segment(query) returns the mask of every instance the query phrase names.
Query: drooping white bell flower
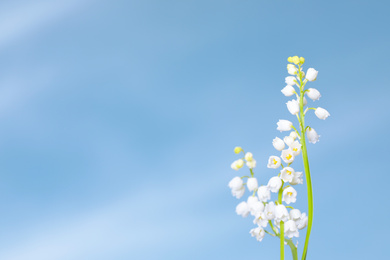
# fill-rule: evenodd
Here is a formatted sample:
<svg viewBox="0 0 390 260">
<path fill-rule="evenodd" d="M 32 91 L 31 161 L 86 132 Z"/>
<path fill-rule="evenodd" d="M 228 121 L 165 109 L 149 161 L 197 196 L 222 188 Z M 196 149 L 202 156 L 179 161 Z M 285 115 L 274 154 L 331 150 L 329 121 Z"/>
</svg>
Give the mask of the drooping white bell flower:
<svg viewBox="0 0 390 260">
<path fill-rule="evenodd" d="M 285 236 L 287 236 L 289 238 L 295 237 L 299 237 L 299 232 L 296 225 L 295 221 L 291 220 L 288 220 L 285 224 Z"/>
<path fill-rule="evenodd" d="M 231 164 L 231 168 L 235 170 L 238 170 L 243 167 L 244 163 L 245 162 L 241 159 L 235 161 Z"/>
<path fill-rule="evenodd" d="M 294 99 L 295 100 L 288 101 L 286 104 L 289 111 L 292 115 L 295 115 L 299 113 L 299 103 L 298 101 Z"/>
<path fill-rule="evenodd" d="M 237 214 L 242 216 L 243 217 L 247 217 L 249 215 L 250 211 L 248 204 L 244 201 L 240 203 L 239 203 L 236 208 L 236 212 Z"/>
<path fill-rule="evenodd" d="M 267 167 L 270 168 L 276 169 L 277 168 L 281 165 L 281 159 L 279 157 L 275 156 L 270 156 L 268 162 Z"/>
<path fill-rule="evenodd" d="M 252 169 L 256 167 L 256 160 L 252 159 L 251 161 L 247 161 L 246 164 L 248 168 Z"/>
<path fill-rule="evenodd" d="M 253 191 L 258 188 L 258 182 L 256 178 L 254 177 L 250 177 L 252 178 L 248 178 L 247 182 L 247 186 L 248 190 L 252 192 Z"/>
<path fill-rule="evenodd" d="M 308 223 L 308 218 L 306 214 L 307 213 L 302 213 L 300 219 L 296 221 L 297 228 L 300 230 L 306 227 Z"/>
<path fill-rule="evenodd" d="M 269 181 L 267 186 L 270 191 L 275 193 L 278 192 L 282 185 L 282 181 L 281 180 L 278 176 L 273 176 L 275 177 L 272 177 Z"/>
<path fill-rule="evenodd" d="M 277 137 L 274 139 L 273 140 L 273 145 L 276 150 L 281 151 L 285 148 L 285 144 L 282 139 L 281 139 Z"/>
<path fill-rule="evenodd" d="M 291 211 L 290 209 L 289 215 L 291 220 L 297 221 L 298 220 L 301 218 L 301 213 L 299 209 L 292 209 Z"/>
<path fill-rule="evenodd" d="M 265 235 L 265 232 L 263 228 L 259 227 L 253 229 L 252 230 L 251 228 L 250 233 L 252 237 L 256 237 L 256 240 L 260 242 L 262 241 Z"/>
<path fill-rule="evenodd" d="M 303 183 L 303 173 L 301 172 L 295 172 L 293 178 L 293 179 L 290 183 L 289 181 L 290 185 L 304 184 Z"/>
<path fill-rule="evenodd" d="M 279 120 L 277 123 L 277 130 L 282 131 L 280 132 L 285 131 L 289 131 L 291 130 L 293 125 L 292 122 L 291 122 L 287 120 Z"/>
<path fill-rule="evenodd" d="M 244 195 L 245 191 L 245 187 L 243 185 L 242 188 L 235 190 L 232 189 L 232 195 L 238 199 L 239 199 Z"/>
<path fill-rule="evenodd" d="M 295 75 L 298 71 L 298 69 L 294 66 L 296 65 L 290 64 L 287 65 L 288 74 L 293 75 Z"/>
<path fill-rule="evenodd" d="M 289 149 L 292 150 L 293 154 L 295 155 L 293 156 L 298 156 L 300 154 L 301 150 L 301 145 L 298 141 L 294 141 L 291 145 L 288 146 L 290 146 Z"/>
<path fill-rule="evenodd" d="M 285 206 L 281 204 L 275 206 L 275 219 L 279 220 L 277 221 L 282 221 L 286 222 L 289 218 L 289 215 L 287 210 Z"/>
<path fill-rule="evenodd" d="M 321 96 L 320 92 L 317 89 L 313 88 L 309 88 L 307 91 L 307 96 L 314 101 L 319 100 L 319 99 Z"/>
<path fill-rule="evenodd" d="M 292 146 L 290 145 L 294 142 L 294 138 L 290 136 L 285 136 L 287 137 L 283 137 L 285 138 L 283 139 L 285 143 L 289 146 Z"/>
<path fill-rule="evenodd" d="M 307 71 L 306 75 L 306 79 L 309 81 L 315 81 L 317 77 L 318 73 L 318 71 L 317 71 L 313 68 L 309 68 Z"/>
<path fill-rule="evenodd" d="M 266 227 L 268 223 L 268 218 L 267 220 L 266 215 L 264 212 L 260 212 L 256 214 L 254 219 L 253 222 L 253 223 L 258 225 L 262 227 Z"/>
<path fill-rule="evenodd" d="M 275 216 L 275 206 L 274 202 L 271 202 L 267 204 L 266 203 L 264 211 L 266 219 L 268 220 L 272 220 Z"/>
<path fill-rule="evenodd" d="M 297 193 L 295 189 L 292 187 L 288 187 L 283 190 L 283 195 L 282 200 L 286 202 L 288 204 L 297 202 L 296 201 Z"/>
<path fill-rule="evenodd" d="M 290 85 L 288 85 L 281 90 L 281 91 L 284 95 L 288 97 L 289 96 L 291 96 L 295 94 L 296 93 L 294 87 Z"/>
<path fill-rule="evenodd" d="M 320 107 L 318 107 L 315 111 L 315 115 L 320 119 L 326 120 L 325 119 L 330 116 L 329 112 L 327 110 Z"/>
<path fill-rule="evenodd" d="M 268 202 L 266 201 L 270 200 L 271 196 L 270 190 L 266 187 L 268 186 L 260 186 L 257 191 L 257 193 L 258 197 L 261 202 Z"/>
<path fill-rule="evenodd" d="M 293 151 L 290 149 L 285 149 L 287 150 L 283 150 L 281 156 L 282 160 L 287 163 L 292 163 L 294 161 L 295 157 Z"/>
<path fill-rule="evenodd" d="M 253 196 L 250 196 L 247 201 L 251 215 L 255 216 L 257 214 L 264 211 L 264 207 L 265 207 L 263 203 L 259 201 L 257 197 Z"/>
<path fill-rule="evenodd" d="M 314 144 L 319 141 L 319 137 L 320 137 L 314 129 L 315 128 L 308 127 L 308 129 L 306 131 L 307 137 L 309 141 L 309 142 Z"/>
<path fill-rule="evenodd" d="M 245 155 L 245 160 L 248 161 L 252 161 L 253 159 L 253 154 L 249 152 L 248 151 Z"/>
<path fill-rule="evenodd" d="M 242 188 L 244 184 L 243 180 L 239 177 L 237 177 L 239 176 L 235 177 L 229 182 L 228 187 L 232 189 L 233 190 L 237 190 Z"/>
<path fill-rule="evenodd" d="M 289 167 L 286 167 L 282 169 L 280 177 L 284 182 L 290 182 L 292 181 L 294 176 L 294 172 L 295 172 L 293 168 Z"/>
<path fill-rule="evenodd" d="M 296 131 L 292 131 L 289 136 L 293 138 L 294 140 L 298 138 L 299 137 Z"/>
<path fill-rule="evenodd" d="M 295 84 L 299 84 L 296 82 L 298 82 L 296 78 L 297 77 L 291 76 L 289 76 L 285 78 L 285 82 L 287 85 L 294 86 Z"/>
</svg>

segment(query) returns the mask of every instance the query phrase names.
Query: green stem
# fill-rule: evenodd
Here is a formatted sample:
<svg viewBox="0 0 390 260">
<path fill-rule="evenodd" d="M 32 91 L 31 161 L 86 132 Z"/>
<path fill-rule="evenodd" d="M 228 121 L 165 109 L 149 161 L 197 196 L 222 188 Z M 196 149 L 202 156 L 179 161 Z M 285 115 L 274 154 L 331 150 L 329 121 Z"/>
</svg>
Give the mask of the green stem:
<svg viewBox="0 0 390 260">
<path fill-rule="evenodd" d="M 287 243 L 290 247 L 293 258 L 293 260 L 298 260 L 298 255 L 297 248 L 294 244 L 290 238 L 289 240 L 288 238 Z"/>
<path fill-rule="evenodd" d="M 284 244 L 285 240 L 284 235 L 284 222 L 282 221 L 280 221 L 280 237 L 279 235 L 280 241 L 280 259 L 283 260 L 284 260 L 284 249 L 285 245 Z M 279 191 L 278 197 L 278 201 L 280 205 L 282 205 L 282 201 L 283 189 L 284 182 L 282 179 L 282 185 Z"/>
</svg>

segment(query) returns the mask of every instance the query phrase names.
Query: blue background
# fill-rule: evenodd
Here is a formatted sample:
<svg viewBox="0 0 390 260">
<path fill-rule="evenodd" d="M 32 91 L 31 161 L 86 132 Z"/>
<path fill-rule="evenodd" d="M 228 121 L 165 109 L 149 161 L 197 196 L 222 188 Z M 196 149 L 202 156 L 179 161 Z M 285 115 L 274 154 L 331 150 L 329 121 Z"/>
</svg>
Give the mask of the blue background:
<svg viewBox="0 0 390 260">
<path fill-rule="evenodd" d="M 251 219 L 243 219 L 234 213 L 239 201 L 232 197 L 226 183 L 238 174 L 229 167 L 236 158 L 232 148 L 238 145 L 253 153 L 258 165 L 254 172 L 262 184 L 277 172 L 266 168 L 267 157 L 277 154 L 271 143 L 275 136 L 284 137 L 275 129 L 278 119 L 294 120 L 284 105 L 289 100 L 279 92 L 285 85 L 287 56 L 297 55 L 306 57 L 305 68 L 313 67 L 320 71 L 317 81 L 308 85 L 321 91 L 322 98 L 309 106 L 322 106 L 332 114 L 325 122 L 310 114 L 307 120 L 321 136 L 319 143 L 308 146 L 315 197 L 315 217 L 308 259 L 385 259 L 387 254 L 390 212 L 388 180 L 390 111 L 388 107 L 390 62 L 389 5 L 386 1 L 299 1 L 272 0 L 221 1 L 145 0 L 134 1 L 80 0 L 37 1 L 2 0 L 0 7 L 0 260 L 75 260 L 170 259 L 279 259 L 278 239 L 267 236 L 260 244 L 248 234 L 254 226 Z M 305 184 L 298 189 L 297 207 L 306 212 Z M 301 232 L 299 251 L 301 255 L 305 231 Z M 303 169 L 300 157 L 295 169 Z M 287 246 L 285 259 L 292 259 Z"/>
</svg>

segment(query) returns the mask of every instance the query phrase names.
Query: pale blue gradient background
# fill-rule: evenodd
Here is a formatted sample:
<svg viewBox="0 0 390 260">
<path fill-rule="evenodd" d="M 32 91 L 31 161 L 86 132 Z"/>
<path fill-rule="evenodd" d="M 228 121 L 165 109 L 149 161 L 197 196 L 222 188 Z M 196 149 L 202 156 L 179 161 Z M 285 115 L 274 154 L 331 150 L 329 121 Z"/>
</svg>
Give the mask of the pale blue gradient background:
<svg viewBox="0 0 390 260">
<path fill-rule="evenodd" d="M 252 152 L 259 163 L 255 173 L 264 184 L 276 172 L 266 168 L 267 157 L 276 153 L 271 144 L 273 137 L 282 135 L 275 130 L 278 118 L 294 120 L 285 107 L 286 98 L 279 92 L 284 85 L 286 58 L 294 54 L 306 57 L 305 67 L 313 67 L 320 71 L 317 82 L 308 85 L 320 89 L 322 98 L 313 105 L 327 108 L 332 116 L 324 122 L 310 115 L 308 120 L 321 136 L 320 143 L 308 147 L 315 195 L 315 217 L 308 259 L 385 259 L 388 251 L 389 217 L 389 172 L 386 165 L 389 160 L 389 79 L 390 65 L 389 4 L 385 1 L 269 1 L 257 0 L 235 1 L 200 0 L 192 1 L 121 1 L 77 0 L 37 1 L 2 0 L 0 7 L 0 260 L 74 260 L 175 259 L 278 259 L 278 240 L 268 236 L 260 243 L 250 237 L 251 219 L 243 219 L 235 214 L 236 199 L 231 196 L 226 183 L 237 174 L 229 166 L 237 157 L 232 150 L 237 144 Z M 297 208 L 306 209 L 305 186 L 299 186 Z M 290 259 L 290 248 L 286 248 L 286 259 Z M 296 169 L 303 169 L 300 157 Z"/>
</svg>

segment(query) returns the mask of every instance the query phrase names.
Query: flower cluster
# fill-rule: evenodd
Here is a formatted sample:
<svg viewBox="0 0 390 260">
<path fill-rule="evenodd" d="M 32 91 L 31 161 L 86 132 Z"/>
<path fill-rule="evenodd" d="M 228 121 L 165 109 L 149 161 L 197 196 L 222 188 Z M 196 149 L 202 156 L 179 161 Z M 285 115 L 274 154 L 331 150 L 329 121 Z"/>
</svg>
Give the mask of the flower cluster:
<svg viewBox="0 0 390 260">
<path fill-rule="evenodd" d="M 306 84 L 317 79 L 318 71 L 311 67 L 305 73 L 302 66 L 306 60 L 302 57 L 295 56 L 288 58 L 287 72 L 291 75 L 285 78 L 286 85 L 281 91 L 286 97 L 296 96 L 296 99 L 291 100 L 286 103 L 288 111 L 298 119 L 299 127 L 295 127 L 290 120 L 278 120 L 276 129 L 282 132 L 290 131 L 284 138 L 276 137 L 272 141 L 273 147 L 281 154 L 269 156 L 267 168 L 278 170 L 278 174 L 270 178 L 267 184 L 261 185 L 254 176 L 255 160 L 250 152 L 245 153 L 241 146 L 234 149 L 236 154 L 244 153 L 243 157 L 233 162 L 231 168 L 238 171 L 246 164 L 250 172 L 250 176 L 238 176 L 233 178 L 228 185 L 233 195 L 238 199 L 243 197 L 247 188 L 251 194 L 246 200 L 239 203 L 236 208 L 236 213 L 244 217 L 251 215 L 257 227 L 250 230 L 250 234 L 261 242 L 266 233 L 281 238 L 281 245 L 286 241 L 290 246 L 294 255 L 296 256 L 296 247 L 292 241 L 292 237 L 299 237 L 299 230 L 308 227 L 303 256 L 306 257 L 308 239 L 311 229 L 313 207 L 312 202 L 312 194 L 306 146 L 306 136 L 308 141 L 314 144 L 319 141 L 319 136 L 315 130 L 309 126 L 305 126 L 304 117 L 309 110 L 314 110 L 317 117 L 324 120 L 331 115 L 326 109 L 320 107 L 314 108 L 304 108 L 308 103 L 305 95 L 314 101 L 318 100 L 321 96 L 320 92 L 313 88 L 305 89 Z M 302 153 L 308 186 L 309 206 L 309 214 L 303 213 L 290 205 L 297 201 L 297 192 L 294 186 L 303 183 L 303 172 L 295 170 L 291 165 Z M 271 200 L 272 193 L 276 193 L 277 199 Z M 284 250 L 281 246 L 281 256 L 284 255 Z"/>
</svg>

